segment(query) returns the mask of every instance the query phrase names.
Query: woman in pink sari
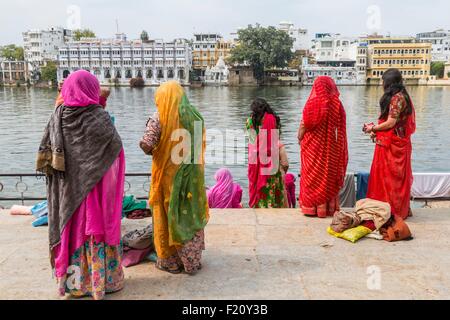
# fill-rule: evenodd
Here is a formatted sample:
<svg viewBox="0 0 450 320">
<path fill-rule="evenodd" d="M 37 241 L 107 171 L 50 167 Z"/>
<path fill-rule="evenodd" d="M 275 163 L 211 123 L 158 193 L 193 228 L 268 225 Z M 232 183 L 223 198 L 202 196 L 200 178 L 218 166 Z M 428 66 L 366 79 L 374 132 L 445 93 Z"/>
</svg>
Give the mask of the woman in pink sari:
<svg viewBox="0 0 450 320">
<path fill-rule="evenodd" d="M 251 105 L 252 114 L 247 120 L 246 128 L 249 136 L 248 153 L 249 207 L 252 208 L 283 208 L 287 207 L 287 201 L 285 194 L 284 180 L 283 175 L 288 169 L 288 165 L 286 161 L 280 162 L 280 150 L 284 148 L 280 140 L 281 121 L 267 101 L 261 98 L 256 98 Z"/>
<path fill-rule="evenodd" d="M 242 189 L 240 185 L 233 182 L 233 178 L 231 173 L 227 168 L 223 168 L 218 170 L 215 175 L 216 185 L 211 188 L 207 193 L 208 201 L 210 208 L 218 208 L 222 209 L 229 208 L 242 208 Z"/>
<path fill-rule="evenodd" d="M 124 187 L 125 159 L 121 140 L 108 114 L 99 104 L 100 88 L 98 80 L 87 71 L 77 71 L 69 76 L 64 83 L 61 93 L 64 103 L 56 108 L 47 125 L 39 150 L 37 162 L 37 170 L 46 174 L 47 180 L 47 192 L 49 211 L 49 240 L 51 256 L 51 264 L 54 270 L 59 287 L 59 292 L 62 297 L 66 293 L 76 297 L 91 296 L 95 299 L 103 299 L 104 295 L 122 289 L 124 278 L 121 259 L 122 252 L 121 241 L 121 213 Z"/>
</svg>

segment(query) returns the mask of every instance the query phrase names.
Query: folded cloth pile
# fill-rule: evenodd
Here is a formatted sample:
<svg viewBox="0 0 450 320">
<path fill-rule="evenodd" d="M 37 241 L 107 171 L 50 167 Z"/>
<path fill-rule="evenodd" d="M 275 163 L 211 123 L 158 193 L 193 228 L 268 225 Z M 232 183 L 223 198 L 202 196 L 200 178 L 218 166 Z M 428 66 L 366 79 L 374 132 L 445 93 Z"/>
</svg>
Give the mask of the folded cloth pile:
<svg viewBox="0 0 450 320">
<path fill-rule="evenodd" d="M 366 198 L 358 201 L 355 208 L 356 214 L 360 217 L 361 221 L 372 221 L 375 225 L 375 229 L 378 230 L 390 219 L 391 215 L 391 208 L 389 203 L 379 201 L 371 199 Z"/>
<path fill-rule="evenodd" d="M 144 209 L 146 210 L 138 209 L 131 212 L 126 215 L 127 219 L 133 220 L 137 220 L 146 218 L 151 217 L 151 213 L 150 209 Z"/>
<path fill-rule="evenodd" d="M 370 238 L 377 239 L 383 239 L 387 241 L 397 241 L 411 239 L 411 233 L 407 225 L 402 219 L 395 216 L 391 216 L 391 206 L 387 203 L 371 199 L 362 199 L 357 202 L 354 211 L 348 212 L 342 210 L 335 213 L 331 224 L 327 231 L 333 236 L 355 242 L 364 237 L 370 235 Z"/>
<path fill-rule="evenodd" d="M 147 217 L 151 217 L 151 213 L 150 209 L 148 209 L 147 201 L 140 201 L 136 200 L 134 196 L 130 195 L 131 196 L 126 196 L 123 198 L 122 213 L 122 217 L 126 217 L 130 219 L 142 219 Z"/>
<path fill-rule="evenodd" d="M 144 260 L 150 253 L 154 251 L 153 240 L 153 235 L 152 224 L 142 229 L 135 230 L 130 232 L 126 234 L 122 237 L 123 249 L 124 250 L 123 255 L 122 264 L 126 267 L 130 267 L 138 264 Z"/>
<path fill-rule="evenodd" d="M 354 212 L 347 212 L 343 210 L 339 210 L 341 211 L 335 213 L 333 217 L 332 222 L 330 226 L 333 231 L 337 233 L 341 233 L 346 230 L 352 228 L 359 226 L 361 222 L 361 218 Z"/>
</svg>

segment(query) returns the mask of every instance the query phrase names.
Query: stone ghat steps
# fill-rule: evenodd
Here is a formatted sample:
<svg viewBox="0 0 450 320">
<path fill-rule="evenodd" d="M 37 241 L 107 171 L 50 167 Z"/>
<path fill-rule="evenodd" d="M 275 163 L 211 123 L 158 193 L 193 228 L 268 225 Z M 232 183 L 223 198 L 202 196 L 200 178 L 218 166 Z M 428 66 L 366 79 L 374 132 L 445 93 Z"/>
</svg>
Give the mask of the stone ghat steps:
<svg viewBox="0 0 450 320">
<path fill-rule="evenodd" d="M 364 238 L 355 244 L 328 236 L 326 229 L 331 220 L 304 217 L 297 209 L 243 209 L 239 210 L 211 210 L 211 218 L 206 230 L 206 250 L 203 257 L 203 269 L 195 276 L 167 274 L 156 269 L 153 263 L 147 262 L 125 270 L 126 282 L 124 290 L 112 295 L 107 295 L 107 299 L 424 299 L 450 299 L 450 256 L 447 251 L 450 246 L 450 209 L 416 209 L 412 218 L 407 221 L 415 238 L 411 241 L 392 243 Z M 47 227 L 35 228 L 31 226 L 32 217 L 11 216 L 4 210 L 0 214 L 0 299 L 59 299 L 56 293 L 56 284 L 52 276 L 48 258 Z M 123 220 L 123 232 L 150 223 L 150 219 L 135 221 Z M 382 279 L 378 291 L 376 279 Z"/>
</svg>

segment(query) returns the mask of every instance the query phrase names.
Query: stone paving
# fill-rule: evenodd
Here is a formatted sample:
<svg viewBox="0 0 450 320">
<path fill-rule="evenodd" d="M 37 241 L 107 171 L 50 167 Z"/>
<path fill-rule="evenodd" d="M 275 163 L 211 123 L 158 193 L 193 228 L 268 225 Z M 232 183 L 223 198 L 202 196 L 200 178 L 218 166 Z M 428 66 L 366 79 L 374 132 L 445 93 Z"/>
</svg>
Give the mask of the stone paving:
<svg viewBox="0 0 450 320">
<path fill-rule="evenodd" d="M 106 299 L 450 299 L 450 209 L 416 209 L 412 218 L 407 221 L 414 235 L 414 240 L 395 243 L 366 239 L 354 244 L 329 236 L 325 230 L 331 221 L 304 217 L 296 210 L 262 210 L 244 209 L 240 210 L 212 210 L 211 220 L 206 229 L 207 249 L 204 253 L 203 268 L 196 276 L 167 274 L 156 269 L 154 263 L 146 262 L 125 270 L 126 282 L 124 290 L 112 295 L 108 295 Z M 0 212 L 0 299 L 58 299 L 55 281 L 52 277 L 48 259 L 47 227 L 33 228 L 31 224 L 32 218 L 12 216 L 5 210 Z M 138 221 L 124 221 L 123 227 L 124 231 L 149 223 L 149 219 Z"/>
</svg>

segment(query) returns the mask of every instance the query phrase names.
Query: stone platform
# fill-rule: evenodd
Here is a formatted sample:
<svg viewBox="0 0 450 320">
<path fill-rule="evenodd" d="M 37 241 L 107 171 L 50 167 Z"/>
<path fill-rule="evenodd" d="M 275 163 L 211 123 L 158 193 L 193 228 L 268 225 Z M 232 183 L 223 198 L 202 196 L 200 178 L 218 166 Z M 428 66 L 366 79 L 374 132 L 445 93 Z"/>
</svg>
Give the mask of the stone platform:
<svg viewBox="0 0 450 320">
<path fill-rule="evenodd" d="M 212 210 L 210 222 L 206 229 L 206 241 L 207 249 L 204 253 L 203 268 L 196 276 L 167 274 L 156 269 L 154 263 L 148 262 L 125 270 L 126 282 L 124 290 L 112 295 L 108 295 L 106 299 L 450 299 L 450 209 L 417 209 L 408 223 L 414 235 L 414 240 L 395 243 L 366 239 L 354 244 L 329 236 L 325 230 L 331 221 L 304 217 L 296 210 L 244 210 Z M 0 299 L 58 299 L 55 281 L 52 277 L 48 259 L 47 227 L 33 228 L 31 224 L 32 218 L 12 216 L 6 211 L 0 211 Z M 124 221 L 124 231 L 146 224 L 149 220 Z"/>
</svg>

